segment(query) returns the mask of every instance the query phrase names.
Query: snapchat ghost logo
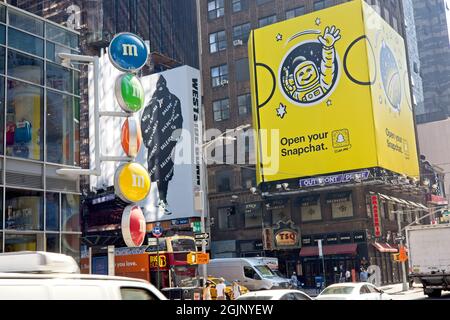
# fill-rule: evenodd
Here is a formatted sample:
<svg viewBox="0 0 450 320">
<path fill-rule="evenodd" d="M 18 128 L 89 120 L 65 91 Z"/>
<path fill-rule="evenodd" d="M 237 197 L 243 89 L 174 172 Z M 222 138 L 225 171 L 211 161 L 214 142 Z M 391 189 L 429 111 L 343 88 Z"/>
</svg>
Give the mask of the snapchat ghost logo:
<svg viewBox="0 0 450 320">
<path fill-rule="evenodd" d="M 338 79 L 339 65 L 335 48 L 335 43 L 341 39 L 340 30 L 334 26 L 325 28 L 324 33 L 319 35 L 316 41 L 308 41 L 300 44 L 292 49 L 283 62 L 281 70 L 281 85 L 285 96 L 298 105 L 314 105 L 319 103 L 325 99 L 332 91 L 335 86 Z"/>
<path fill-rule="evenodd" d="M 332 135 L 333 141 L 333 146 L 336 150 L 337 149 L 345 148 L 350 146 L 350 137 L 349 130 L 347 129 L 343 129 L 341 130 L 333 131 Z"/>
</svg>

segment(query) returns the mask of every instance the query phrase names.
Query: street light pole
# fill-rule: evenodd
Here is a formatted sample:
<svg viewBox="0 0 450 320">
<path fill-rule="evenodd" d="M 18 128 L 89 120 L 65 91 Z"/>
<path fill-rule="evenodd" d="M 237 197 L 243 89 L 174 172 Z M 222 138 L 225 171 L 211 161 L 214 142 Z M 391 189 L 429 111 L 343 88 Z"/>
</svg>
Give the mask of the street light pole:
<svg viewBox="0 0 450 320">
<path fill-rule="evenodd" d="M 405 261 L 403 261 L 401 262 L 402 270 L 402 291 L 407 291 L 408 289 L 408 285 L 406 272 Z M 396 211 L 397 215 L 398 231 L 400 235 L 400 248 L 404 247 L 403 246 L 403 239 L 400 216 L 401 215 L 401 211 Z"/>
</svg>

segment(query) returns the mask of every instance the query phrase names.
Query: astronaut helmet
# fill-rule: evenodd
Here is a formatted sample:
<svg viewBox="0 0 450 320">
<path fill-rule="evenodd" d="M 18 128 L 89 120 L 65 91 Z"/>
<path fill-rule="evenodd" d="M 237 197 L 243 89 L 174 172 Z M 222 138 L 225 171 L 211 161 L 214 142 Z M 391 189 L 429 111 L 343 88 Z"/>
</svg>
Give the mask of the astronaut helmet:
<svg viewBox="0 0 450 320">
<path fill-rule="evenodd" d="M 310 61 L 303 61 L 295 68 L 294 73 L 294 77 L 296 84 L 298 88 L 308 88 L 319 81 L 319 73 L 318 69 L 314 63 Z"/>
</svg>

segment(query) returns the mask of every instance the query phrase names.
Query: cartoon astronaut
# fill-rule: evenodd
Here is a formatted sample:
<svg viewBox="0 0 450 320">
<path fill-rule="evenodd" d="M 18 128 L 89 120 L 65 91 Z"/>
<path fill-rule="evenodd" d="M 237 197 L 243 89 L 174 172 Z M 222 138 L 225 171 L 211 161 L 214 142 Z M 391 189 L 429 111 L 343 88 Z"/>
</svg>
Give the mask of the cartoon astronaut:
<svg viewBox="0 0 450 320">
<path fill-rule="evenodd" d="M 314 62 L 308 61 L 303 57 L 296 58 L 303 60 L 295 69 L 291 75 L 286 67 L 283 68 L 284 74 L 281 78 L 285 89 L 292 98 L 300 102 L 306 102 L 317 101 L 328 93 L 332 86 L 335 73 L 335 62 L 336 56 L 334 44 L 341 38 L 340 30 L 333 26 L 326 28 L 324 34 L 318 37 L 319 42 L 323 45 L 322 50 L 322 56 L 320 72 Z"/>
</svg>

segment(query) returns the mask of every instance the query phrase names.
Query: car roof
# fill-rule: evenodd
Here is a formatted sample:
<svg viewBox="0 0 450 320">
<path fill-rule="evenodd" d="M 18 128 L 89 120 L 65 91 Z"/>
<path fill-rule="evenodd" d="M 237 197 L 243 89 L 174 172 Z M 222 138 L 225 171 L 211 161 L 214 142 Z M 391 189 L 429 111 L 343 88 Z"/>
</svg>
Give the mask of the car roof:
<svg viewBox="0 0 450 320">
<path fill-rule="evenodd" d="M 0 273 L 0 279 L 59 279 L 82 280 L 97 280 L 120 281 L 127 281 L 143 283 L 148 283 L 148 281 L 142 279 L 123 277 L 116 276 L 98 275 L 79 274 L 57 273 Z"/>
<path fill-rule="evenodd" d="M 308 296 L 306 293 L 299 290 L 285 289 L 278 289 L 274 290 L 269 290 L 253 291 L 245 294 L 245 296 L 272 296 L 279 297 L 285 294 L 290 293 L 299 293 Z"/>
</svg>

